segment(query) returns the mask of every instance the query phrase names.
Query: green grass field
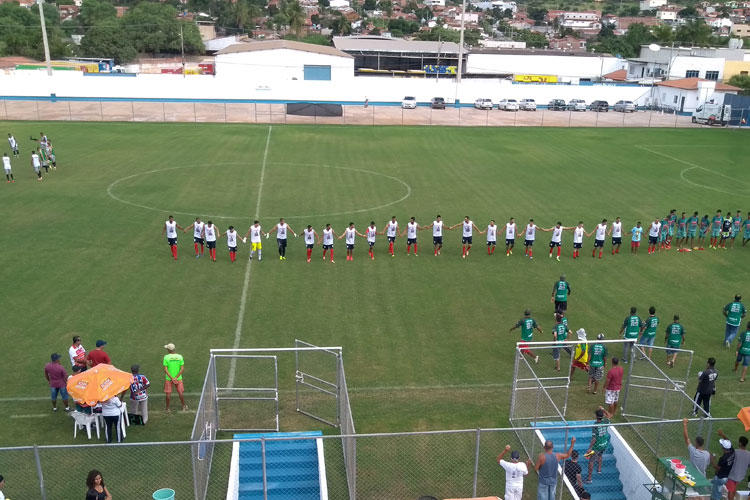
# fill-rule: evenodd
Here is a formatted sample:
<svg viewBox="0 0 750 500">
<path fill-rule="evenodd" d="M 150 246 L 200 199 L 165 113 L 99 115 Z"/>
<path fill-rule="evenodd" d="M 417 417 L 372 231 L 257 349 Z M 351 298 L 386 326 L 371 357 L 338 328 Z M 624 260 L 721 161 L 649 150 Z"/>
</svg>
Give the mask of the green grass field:
<svg viewBox="0 0 750 500">
<path fill-rule="evenodd" d="M 265 126 L 166 124 L 81 124 L 5 122 L 2 132 L 13 132 L 21 144 L 22 159 L 14 161 L 15 184 L 1 186 L 4 225 L 2 278 L 3 348 L 0 443 L 7 445 L 72 443 L 70 418 L 51 412 L 42 368 L 53 351 L 66 355 L 72 334 L 80 334 L 87 349 L 103 338 L 115 364 L 125 369 L 137 362 L 153 381 L 150 424 L 130 431 L 128 441 L 187 440 L 195 412 L 165 414 L 160 392 L 162 345 L 173 341 L 186 360 L 185 382 L 190 408 L 196 408 L 210 348 L 230 348 L 235 339 L 249 248 L 242 245 L 239 261 L 231 264 L 223 240 L 218 245 L 218 262 L 194 259 L 190 234 L 180 235 L 180 260 L 173 262 L 161 230 L 170 212 L 184 228 L 198 215 L 213 220 L 223 232 L 231 223 L 244 235 L 257 209 L 267 230 L 283 215 L 296 232 L 311 223 L 319 232 L 328 221 L 339 234 L 350 220 L 361 230 L 373 219 L 380 229 L 394 213 L 404 226 L 410 216 L 427 225 L 439 212 L 448 224 L 457 224 L 467 213 L 481 229 L 493 218 L 501 224 L 513 215 L 521 226 L 532 216 L 541 227 L 585 221 L 588 231 L 602 218 L 622 217 L 626 229 L 673 209 L 713 214 L 715 208 L 750 210 L 750 184 L 746 172 L 750 143 L 741 132 L 717 130 L 495 129 L 273 126 Z M 481 235 L 468 259 L 461 259 L 460 230 L 448 232 L 442 256 L 432 257 L 430 232 L 420 232 L 420 257 L 405 256 L 405 239 L 398 239 L 396 258 L 388 258 L 385 237 L 379 237 L 375 261 L 368 260 L 364 240 L 358 242 L 354 262 L 345 261 L 343 241 L 336 244 L 336 265 L 321 261 L 319 247 L 308 265 L 302 240 L 292 239 L 287 261 L 279 262 L 273 239 L 265 241 L 263 262 L 252 262 L 239 347 L 292 347 L 295 337 L 317 345 L 342 346 L 357 432 L 368 432 L 507 427 L 516 333 L 506 331 L 530 307 L 547 334 L 553 326 L 549 300 L 552 283 L 564 271 L 573 289 L 568 315 L 571 327 L 615 336 L 631 304 L 643 314 L 655 304 L 664 324 L 678 312 L 688 332 L 685 348 L 696 350 L 695 373 L 710 354 L 717 357 L 720 380 L 712 414 L 719 417 L 734 416 L 747 402 L 747 390 L 731 372 L 733 351 L 724 350 L 722 308 L 737 292 L 748 296 L 750 247 L 721 251 L 629 255 L 628 238 L 620 255 L 591 259 L 592 239 L 586 239 L 582 259 L 572 260 L 572 234 L 565 233 L 562 263 L 546 258 L 548 235 L 539 236 L 534 261 L 525 259 L 520 245 L 509 259 L 501 249 L 488 258 Z M 54 143 L 60 168 L 38 183 L 28 163 L 29 137 L 42 129 Z M 576 388 L 571 391 L 571 415 L 587 418 L 601 400 Z M 283 387 L 293 383 L 293 366 L 285 362 L 280 373 Z"/>
</svg>

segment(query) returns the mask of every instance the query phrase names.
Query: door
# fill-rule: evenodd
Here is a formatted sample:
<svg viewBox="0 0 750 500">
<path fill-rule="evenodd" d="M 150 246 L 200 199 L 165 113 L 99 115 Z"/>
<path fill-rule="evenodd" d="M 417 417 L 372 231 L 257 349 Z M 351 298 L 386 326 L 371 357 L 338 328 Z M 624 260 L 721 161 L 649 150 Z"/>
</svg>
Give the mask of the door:
<svg viewBox="0 0 750 500">
<path fill-rule="evenodd" d="M 684 95 L 683 97 L 681 97 L 679 109 L 681 113 L 684 109 L 685 99 Z"/>
<path fill-rule="evenodd" d="M 340 351 L 324 349 L 299 340 L 295 340 L 296 356 L 296 410 L 304 415 L 335 427 L 339 427 L 340 423 L 339 399 L 340 389 L 339 385 L 340 377 Z"/>
</svg>

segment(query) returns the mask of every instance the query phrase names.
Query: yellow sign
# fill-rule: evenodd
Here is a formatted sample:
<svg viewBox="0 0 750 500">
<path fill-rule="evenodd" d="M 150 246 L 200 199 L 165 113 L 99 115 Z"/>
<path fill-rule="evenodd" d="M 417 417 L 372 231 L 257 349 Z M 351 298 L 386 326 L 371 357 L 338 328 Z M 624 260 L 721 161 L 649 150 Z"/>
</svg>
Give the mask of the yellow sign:
<svg viewBox="0 0 750 500">
<path fill-rule="evenodd" d="M 514 75 L 514 81 L 518 82 L 531 83 L 557 83 L 558 81 L 557 76 L 547 75 Z"/>
</svg>

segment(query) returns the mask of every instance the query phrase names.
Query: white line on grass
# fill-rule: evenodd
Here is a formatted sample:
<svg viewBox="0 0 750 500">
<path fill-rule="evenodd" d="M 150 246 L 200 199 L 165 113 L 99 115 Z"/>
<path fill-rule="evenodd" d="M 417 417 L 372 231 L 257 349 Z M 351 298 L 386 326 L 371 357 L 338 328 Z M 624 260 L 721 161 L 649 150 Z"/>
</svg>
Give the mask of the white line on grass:
<svg viewBox="0 0 750 500">
<path fill-rule="evenodd" d="M 245 273 L 243 286 L 238 314 L 238 318 L 235 331 L 233 347 L 235 349 L 239 348 L 240 343 L 248 293 L 252 266 L 252 260 L 248 259 Z M 254 220 L 259 219 L 259 213 L 261 204 L 265 173 L 270 142 L 272 126 L 269 126 L 267 138 L 263 156 L 261 172 L 256 203 Z M 236 369 L 236 358 L 231 358 L 230 367 L 228 377 L 228 387 L 233 387 Z"/>
</svg>

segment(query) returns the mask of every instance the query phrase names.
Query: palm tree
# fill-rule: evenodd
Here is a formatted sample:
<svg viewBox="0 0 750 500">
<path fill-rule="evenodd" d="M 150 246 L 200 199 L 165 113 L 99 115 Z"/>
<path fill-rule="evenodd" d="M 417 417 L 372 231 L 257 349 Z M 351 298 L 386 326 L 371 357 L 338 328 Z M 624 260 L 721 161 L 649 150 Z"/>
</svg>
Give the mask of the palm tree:
<svg viewBox="0 0 750 500">
<path fill-rule="evenodd" d="M 285 10 L 285 13 L 289 20 L 289 24 L 294 31 L 297 38 L 301 37 L 303 25 L 306 17 L 304 11 L 298 0 L 294 0 L 288 3 Z"/>
<path fill-rule="evenodd" d="M 386 14 L 387 18 L 389 18 L 390 19 L 393 13 L 393 4 L 391 0 L 381 0 L 378 4 L 379 8 Z"/>
<path fill-rule="evenodd" d="M 237 0 L 235 4 L 232 7 L 232 19 L 237 27 L 241 30 L 245 28 L 250 17 L 250 10 L 246 1 L 247 0 Z"/>
</svg>

